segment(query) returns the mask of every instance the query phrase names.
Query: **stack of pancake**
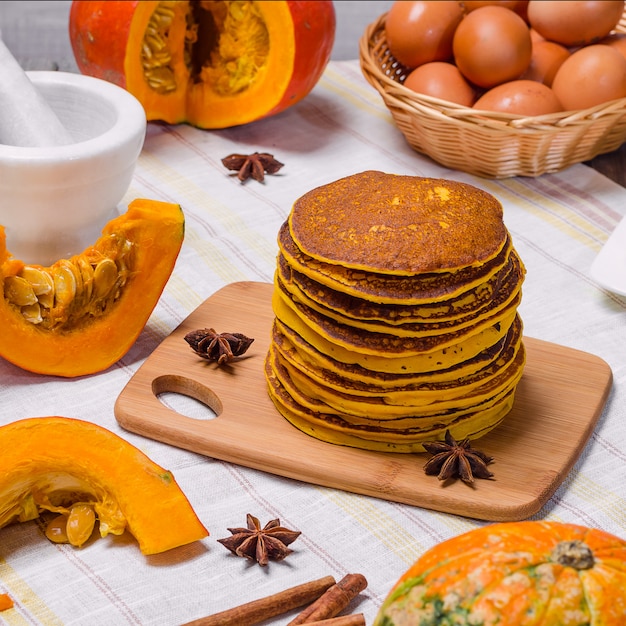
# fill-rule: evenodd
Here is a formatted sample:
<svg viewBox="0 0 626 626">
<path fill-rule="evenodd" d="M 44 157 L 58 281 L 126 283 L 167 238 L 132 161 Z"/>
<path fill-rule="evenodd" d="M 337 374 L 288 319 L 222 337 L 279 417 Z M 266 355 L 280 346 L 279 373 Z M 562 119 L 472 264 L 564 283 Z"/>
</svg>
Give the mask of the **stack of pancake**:
<svg viewBox="0 0 626 626">
<path fill-rule="evenodd" d="M 523 372 L 525 357 L 518 307 L 525 270 L 503 222 L 502 206 L 493 196 L 473 186 L 453 181 L 366 171 L 314 189 L 297 200 L 278 235 L 279 249 L 272 304 L 275 317 L 265 368 L 269 394 L 280 413 L 297 428 L 323 441 L 372 450 L 400 452 L 423 452 L 422 442 L 443 439 L 447 429 L 457 439 L 480 437 L 500 423 L 512 407 L 515 390 Z"/>
</svg>

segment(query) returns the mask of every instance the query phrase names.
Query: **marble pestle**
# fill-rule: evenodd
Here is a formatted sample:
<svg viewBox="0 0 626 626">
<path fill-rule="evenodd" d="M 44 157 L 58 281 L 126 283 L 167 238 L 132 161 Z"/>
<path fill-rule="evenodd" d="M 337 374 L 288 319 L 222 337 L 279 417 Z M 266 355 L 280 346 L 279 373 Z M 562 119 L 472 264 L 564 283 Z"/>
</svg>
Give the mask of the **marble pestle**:
<svg viewBox="0 0 626 626">
<path fill-rule="evenodd" d="M 37 88 L 33 84 L 4 43 L 0 32 L 0 144 L 23 147 L 50 147 L 71 144 L 74 140 Z"/>
</svg>

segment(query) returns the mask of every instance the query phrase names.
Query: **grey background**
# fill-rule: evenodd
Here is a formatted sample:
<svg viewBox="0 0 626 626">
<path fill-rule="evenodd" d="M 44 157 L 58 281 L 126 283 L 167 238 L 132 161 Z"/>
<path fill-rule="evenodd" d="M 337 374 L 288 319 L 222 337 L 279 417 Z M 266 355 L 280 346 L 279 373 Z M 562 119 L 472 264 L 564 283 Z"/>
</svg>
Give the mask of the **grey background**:
<svg viewBox="0 0 626 626">
<path fill-rule="evenodd" d="M 68 36 L 68 18 L 71 0 L 1 0 L 0 5 L 0 31 L 5 44 L 20 63 L 24 69 L 31 70 L 59 69 L 65 71 L 77 71 Z M 332 56 L 333 60 L 358 59 L 358 42 L 367 25 L 372 22 L 392 5 L 392 0 L 378 1 L 337 0 L 334 2 L 337 18 L 337 27 L 336 38 Z"/>
</svg>

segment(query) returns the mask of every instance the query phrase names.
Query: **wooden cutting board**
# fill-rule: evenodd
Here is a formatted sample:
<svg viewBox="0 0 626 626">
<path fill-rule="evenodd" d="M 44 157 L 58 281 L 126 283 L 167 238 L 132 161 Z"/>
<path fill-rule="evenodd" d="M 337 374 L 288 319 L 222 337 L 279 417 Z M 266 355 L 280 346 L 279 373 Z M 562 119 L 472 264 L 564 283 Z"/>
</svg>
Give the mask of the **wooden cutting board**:
<svg viewBox="0 0 626 626">
<path fill-rule="evenodd" d="M 608 364 L 594 355 L 532 338 L 526 338 L 527 362 L 512 411 L 498 427 L 475 446 L 494 457 L 494 480 L 477 480 L 473 487 L 458 481 L 442 483 L 422 470 L 428 455 L 371 452 L 321 442 L 295 429 L 277 412 L 267 393 L 263 369 L 273 318 L 271 306 L 272 284 L 241 281 L 228 285 L 206 300 L 157 347 L 126 385 L 116 402 L 115 415 L 120 425 L 129 431 L 207 456 L 302 481 L 468 517 L 492 521 L 512 521 L 525 519 L 539 511 L 570 471 L 591 434 L 606 401 L 613 380 Z M 220 332 L 239 332 L 256 339 L 244 357 L 222 368 L 196 356 L 183 338 L 188 331 L 208 327 Z M 200 400 L 214 411 L 217 417 L 202 419 L 184 416 L 165 406 L 157 396 L 166 392 L 179 393 Z"/>
</svg>

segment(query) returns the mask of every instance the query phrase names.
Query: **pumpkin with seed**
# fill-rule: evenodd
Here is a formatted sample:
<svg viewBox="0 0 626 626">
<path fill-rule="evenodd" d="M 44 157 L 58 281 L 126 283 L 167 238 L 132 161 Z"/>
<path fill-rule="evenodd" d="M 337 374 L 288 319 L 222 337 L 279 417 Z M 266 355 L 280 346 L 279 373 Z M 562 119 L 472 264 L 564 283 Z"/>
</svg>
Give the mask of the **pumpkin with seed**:
<svg viewBox="0 0 626 626">
<path fill-rule="evenodd" d="M 623 626 L 626 622 L 626 541 L 601 530 L 565 523 L 545 521 L 521 521 L 486 525 L 440 543 L 424 553 L 400 578 L 385 600 L 373 626 L 596 626 Z"/>
<path fill-rule="evenodd" d="M 81 548 L 97 531 L 101 537 L 129 532 L 135 537 L 143 554 L 155 554 L 203 539 L 208 533 L 172 474 L 155 463 L 133 445 L 106 428 L 79 419 L 52 416 L 22 419 L 0 427 L 0 529 L 14 522 L 25 522 L 53 515 L 45 527 L 46 537 L 56 543 L 67 543 Z"/>
<path fill-rule="evenodd" d="M 333 2 L 326 0 L 304 2 L 289 0 L 148 1 L 74 0 L 70 13 L 70 38 L 77 65 L 82 73 L 109 80 L 128 90 L 143 104 L 148 120 L 161 120 L 173 124 L 186 122 L 201 128 L 224 128 L 247 123 L 281 112 L 304 98 L 317 83 L 330 57 L 335 35 L 335 16 Z"/>
<path fill-rule="evenodd" d="M 131 203 L 126 213 L 110 221 L 95 244 L 69 259 L 60 259 L 48 267 L 28 264 L 12 257 L 7 249 L 4 230 L 0 225 L 0 281 L 4 297 L 0 298 L 0 356 L 24 369 L 38 373 L 70 377 L 94 373 L 107 368 L 126 354 L 146 324 L 171 274 L 183 240 L 184 218 L 180 205 L 138 198 Z"/>
</svg>

